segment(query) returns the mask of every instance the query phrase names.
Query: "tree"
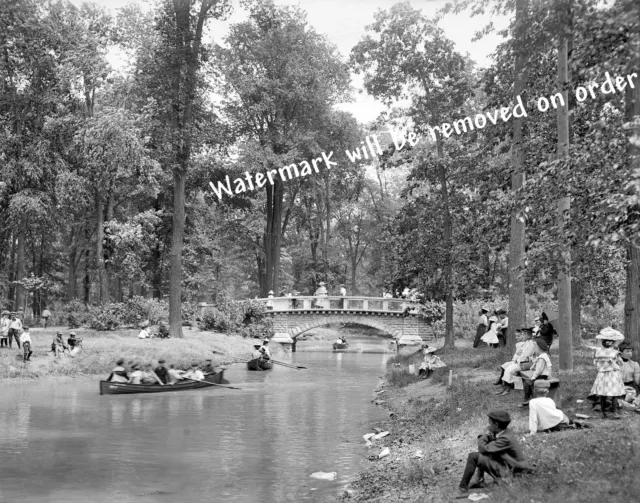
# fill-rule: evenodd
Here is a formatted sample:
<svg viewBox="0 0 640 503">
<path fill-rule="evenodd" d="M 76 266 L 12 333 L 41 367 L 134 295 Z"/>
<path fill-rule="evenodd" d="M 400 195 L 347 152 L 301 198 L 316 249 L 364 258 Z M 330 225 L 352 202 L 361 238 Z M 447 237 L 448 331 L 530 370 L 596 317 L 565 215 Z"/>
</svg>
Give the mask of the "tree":
<svg viewBox="0 0 640 503">
<path fill-rule="evenodd" d="M 427 19 L 407 2 L 394 5 L 389 11 L 378 11 L 375 15 L 375 22 L 366 28 L 377 35 L 375 39 L 369 34 L 352 49 L 351 62 L 357 73 L 364 73 L 364 85 L 368 92 L 376 97 L 383 98 L 387 104 L 403 98 L 410 98 L 412 102 L 410 115 L 418 132 L 428 134 L 429 124 L 439 125 L 444 117 L 454 114 L 469 94 L 469 87 L 465 72 L 465 61 L 453 48 L 453 43 L 445 37 L 443 31 L 432 21 Z M 445 254 L 443 260 L 446 309 L 446 322 L 445 345 L 450 346 L 454 345 L 453 315 L 452 222 L 450 204 L 450 188 L 448 184 L 443 140 L 439 129 L 435 129 L 435 136 L 437 157 L 430 166 L 438 173 L 443 225 Z"/>
</svg>

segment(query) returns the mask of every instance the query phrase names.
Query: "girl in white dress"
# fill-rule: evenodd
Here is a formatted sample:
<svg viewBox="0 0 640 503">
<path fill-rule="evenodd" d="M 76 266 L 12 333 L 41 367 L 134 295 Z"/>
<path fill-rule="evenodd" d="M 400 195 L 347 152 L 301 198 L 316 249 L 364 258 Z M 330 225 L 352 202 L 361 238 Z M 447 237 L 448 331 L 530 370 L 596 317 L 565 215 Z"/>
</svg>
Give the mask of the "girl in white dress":
<svg viewBox="0 0 640 503">
<path fill-rule="evenodd" d="M 482 341 L 486 343 L 491 347 L 497 347 L 499 340 L 497 335 L 497 331 L 498 327 L 497 322 L 498 321 L 496 316 L 491 316 L 489 319 L 489 326 L 487 331 L 481 338 Z"/>
</svg>

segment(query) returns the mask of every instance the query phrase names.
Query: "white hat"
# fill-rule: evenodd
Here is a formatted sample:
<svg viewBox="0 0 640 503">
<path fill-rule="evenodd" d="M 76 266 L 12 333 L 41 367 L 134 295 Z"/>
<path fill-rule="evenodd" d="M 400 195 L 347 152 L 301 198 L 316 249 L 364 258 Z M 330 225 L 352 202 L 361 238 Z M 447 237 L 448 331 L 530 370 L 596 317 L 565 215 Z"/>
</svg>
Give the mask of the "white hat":
<svg viewBox="0 0 640 503">
<path fill-rule="evenodd" d="M 600 333 L 596 337 L 597 340 L 602 340 L 623 341 L 625 336 L 620 332 L 616 330 L 611 327 L 606 327 L 600 331 Z"/>
<path fill-rule="evenodd" d="M 270 289 L 269 294 L 273 294 L 274 292 L 275 291 L 271 290 Z"/>
<path fill-rule="evenodd" d="M 319 285 L 324 285 L 327 283 L 323 282 L 320 282 Z"/>
<path fill-rule="evenodd" d="M 267 340 L 266 337 L 263 341 L 263 343 L 269 343 L 270 342 L 268 338 Z"/>
<path fill-rule="evenodd" d="M 431 347 L 427 348 L 425 350 L 426 353 L 433 353 L 437 351 L 437 348 Z"/>
<path fill-rule="evenodd" d="M 498 321 L 498 318 L 495 316 L 491 316 L 489 319 L 489 321 Z"/>
</svg>

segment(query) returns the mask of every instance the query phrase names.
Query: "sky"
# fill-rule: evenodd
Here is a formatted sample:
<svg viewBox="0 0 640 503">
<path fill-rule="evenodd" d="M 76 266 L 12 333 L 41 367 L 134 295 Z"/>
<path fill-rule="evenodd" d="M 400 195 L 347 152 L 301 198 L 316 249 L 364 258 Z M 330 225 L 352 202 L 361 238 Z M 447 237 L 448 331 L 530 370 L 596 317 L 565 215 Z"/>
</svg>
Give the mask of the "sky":
<svg viewBox="0 0 640 503">
<path fill-rule="evenodd" d="M 365 27 L 373 22 L 375 12 L 380 9 L 388 9 L 400 0 L 274 0 L 279 4 L 298 5 L 308 13 L 307 19 L 317 32 L 326 35 L 329 41 L 336 45 L 343 57 L 347 58 L 351 50 L 366 33 Z M 448 37 L 454 41 L 457 50 L 463 54 L 467 53 L 481 67 L 490 65 L 490 55 L 501 41 L 499 35 L 491 34 L 476 42 L 471 41 L 475 32 L 492 20 L 498 29 L 504 28 L 508 22 L 507 18 L 472 17 L 466 14 L 448 15 L 439 23 Z M 353 85 L 356 90 L 353 102 L 339 105 L 340 109 L 350 112 L 361 122 L 373 121 L 385 107 L 366 93 L 360 93 L 363 81 L 354 74 Z M 209 30 L 213 35 L 215 40 L 221 42 L 229 25 L 246 19 L 246 12 L 240 10 L 236 0 L 234 13 L 225 22 L 217 21 L 212 22 Z M 412 6 L 423 11 L 427 15 L 432 15 L 451 0 L 409 0 Z M 97 0 L 96 3 L 114 10 L 127 4 L 131 0 Z M 117 65 L 117 56 L 113 56 L 112 63 Z M 75 4 L 80 4 L 83 0 L 70 0 Z"/>
</svg>

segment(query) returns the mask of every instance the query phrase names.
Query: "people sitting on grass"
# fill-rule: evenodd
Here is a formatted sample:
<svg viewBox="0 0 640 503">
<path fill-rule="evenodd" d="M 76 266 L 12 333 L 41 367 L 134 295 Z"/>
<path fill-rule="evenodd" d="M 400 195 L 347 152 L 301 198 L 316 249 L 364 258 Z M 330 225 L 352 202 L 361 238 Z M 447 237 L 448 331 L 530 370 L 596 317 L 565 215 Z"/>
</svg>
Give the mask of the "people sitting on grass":
<svg viewBox="0 0 640 503">
<path fill-rule="evenodd" d="M 502 385 L 502 389 L 495 394 L 502 395 L 510 393 L 512 388 L 517 389 L 523 389 L 522 378 L 517 375 L 520 372 L 531 369 L 534 350 L 537 345 L 532 338 L 532 328 L 522 328 L 515 331 L 516 342 L 516 352 L 511 360 L 501 365 L 501 373 L 494 385 Z"/>
<path fill-rule="evenodd" d="M 480 339 L 491 347 L 496 348 L 498 347 L 499 339 L 497 333 L 499 327 L 498 324 L 498 318 L 495 316 L 491 316 L 488 321 L 489 321 L 489 325 L 487 331 Z"/>
<path fill-rule="evenodd" d="M 426 379 L 430 377 L 433 373 L 435 369 L 444 367 L 446 366 L 439 357 L 434 354 L 438 349 L 431 347 L 425 344 L 423 350 L 424 358 L 419 369 L 419 377 Z"/>
<path fill-rule="evenodd" d="M 107 381 L 125 383 L 129 382 L 129 378 L 126 371 L 124 367 L 124 359 L 121 358 L 116 361 L 116 366 L 112 372 L 107 379 Z"/>
<path fill-rule="evenodd" d="M 606 327 L 596 336 L 596 340 L 600 340 L 602 345 L 595 353 L 593 362 L 598 371 L 590 395 L 597 395 L 600 399 L 600 406 L 603 419 L 607 418 L 607 398 L 611 398 L 612 419 L 619 419 L 617 397 L 625 395 L 624 385 L 620 371 L 623 362 L 619 352 L 614 346 L 615 341 L 624 341 L 624 335 L 611 327 Z"/>
<path fill-rule="evenodd" d="M 20 337 L 20 341 L 22 345 L 23 351 L 23 362 L 30 362 L 30 358 L 32 353 L 31 346 L 31 339 L 28 326 L 23 326 L 23 332 Z"/>
<path fill-rule="evenodd" d="M 632 388 L 636 391 L 636 395 L 640 393 L 640 364 L 637 362 L 632 360 L 633 354 L 633 348 L 628 342 L 624 342 L 618 347 L 622 361 L 622 365 L 620 370 L 624 386 Z"/>
<path fill-rule="evenodd" d="M 534 339 L 536 345 L 533 350 L 532 367 L 528 370 L 520 371 L 519 374 L 523 379 L 524 401 L 519 407 L 527 407 L 533 395 L 533 388 L 534 382 L 540 379 L 545 380 L 549 378 L 551 371 L 552 364 L 548 352 L 549 348 L 544 340 L 540 338 Z"/>
<path fill-rule="evenodd" d="M 487 473 L 496 481 L 510 473 L 516 473 L 531 470 L 526 462 L 521 448 L 515 435 L 508 427 L 512 419 L 506 411 L 498 410 L 488 413 L 488 432 L 478 437 L 478 452 L 473 452 L 468 455 L 465 470 L 459 485 L 459 491 L 457 499 L 468 498 L 470 488 L 485 488 L 484 474 Z"/>
<path fill-rule="evenodd" d="M 546 380 L 537 380 L 534 384 L 534 396 L 529 402 L 529 435 L 535 435 L 537 431 L 548 432 L 561 431 L 568 428 L 577 428 L 588 427 L 588 425 L 570 420 L 566 414 L 557 408 L 554 400 L 548 397 L 550 387 L 550 383 Z"/>
<path fill-rule="evenodd" d="M 62 332 L 57 332 L 51 346 L 52 351 L 55 355 L 57 359 L 63 354 L 65 350 L 69 350 L 68 345 L 64 341 Z"/>
</svg>

